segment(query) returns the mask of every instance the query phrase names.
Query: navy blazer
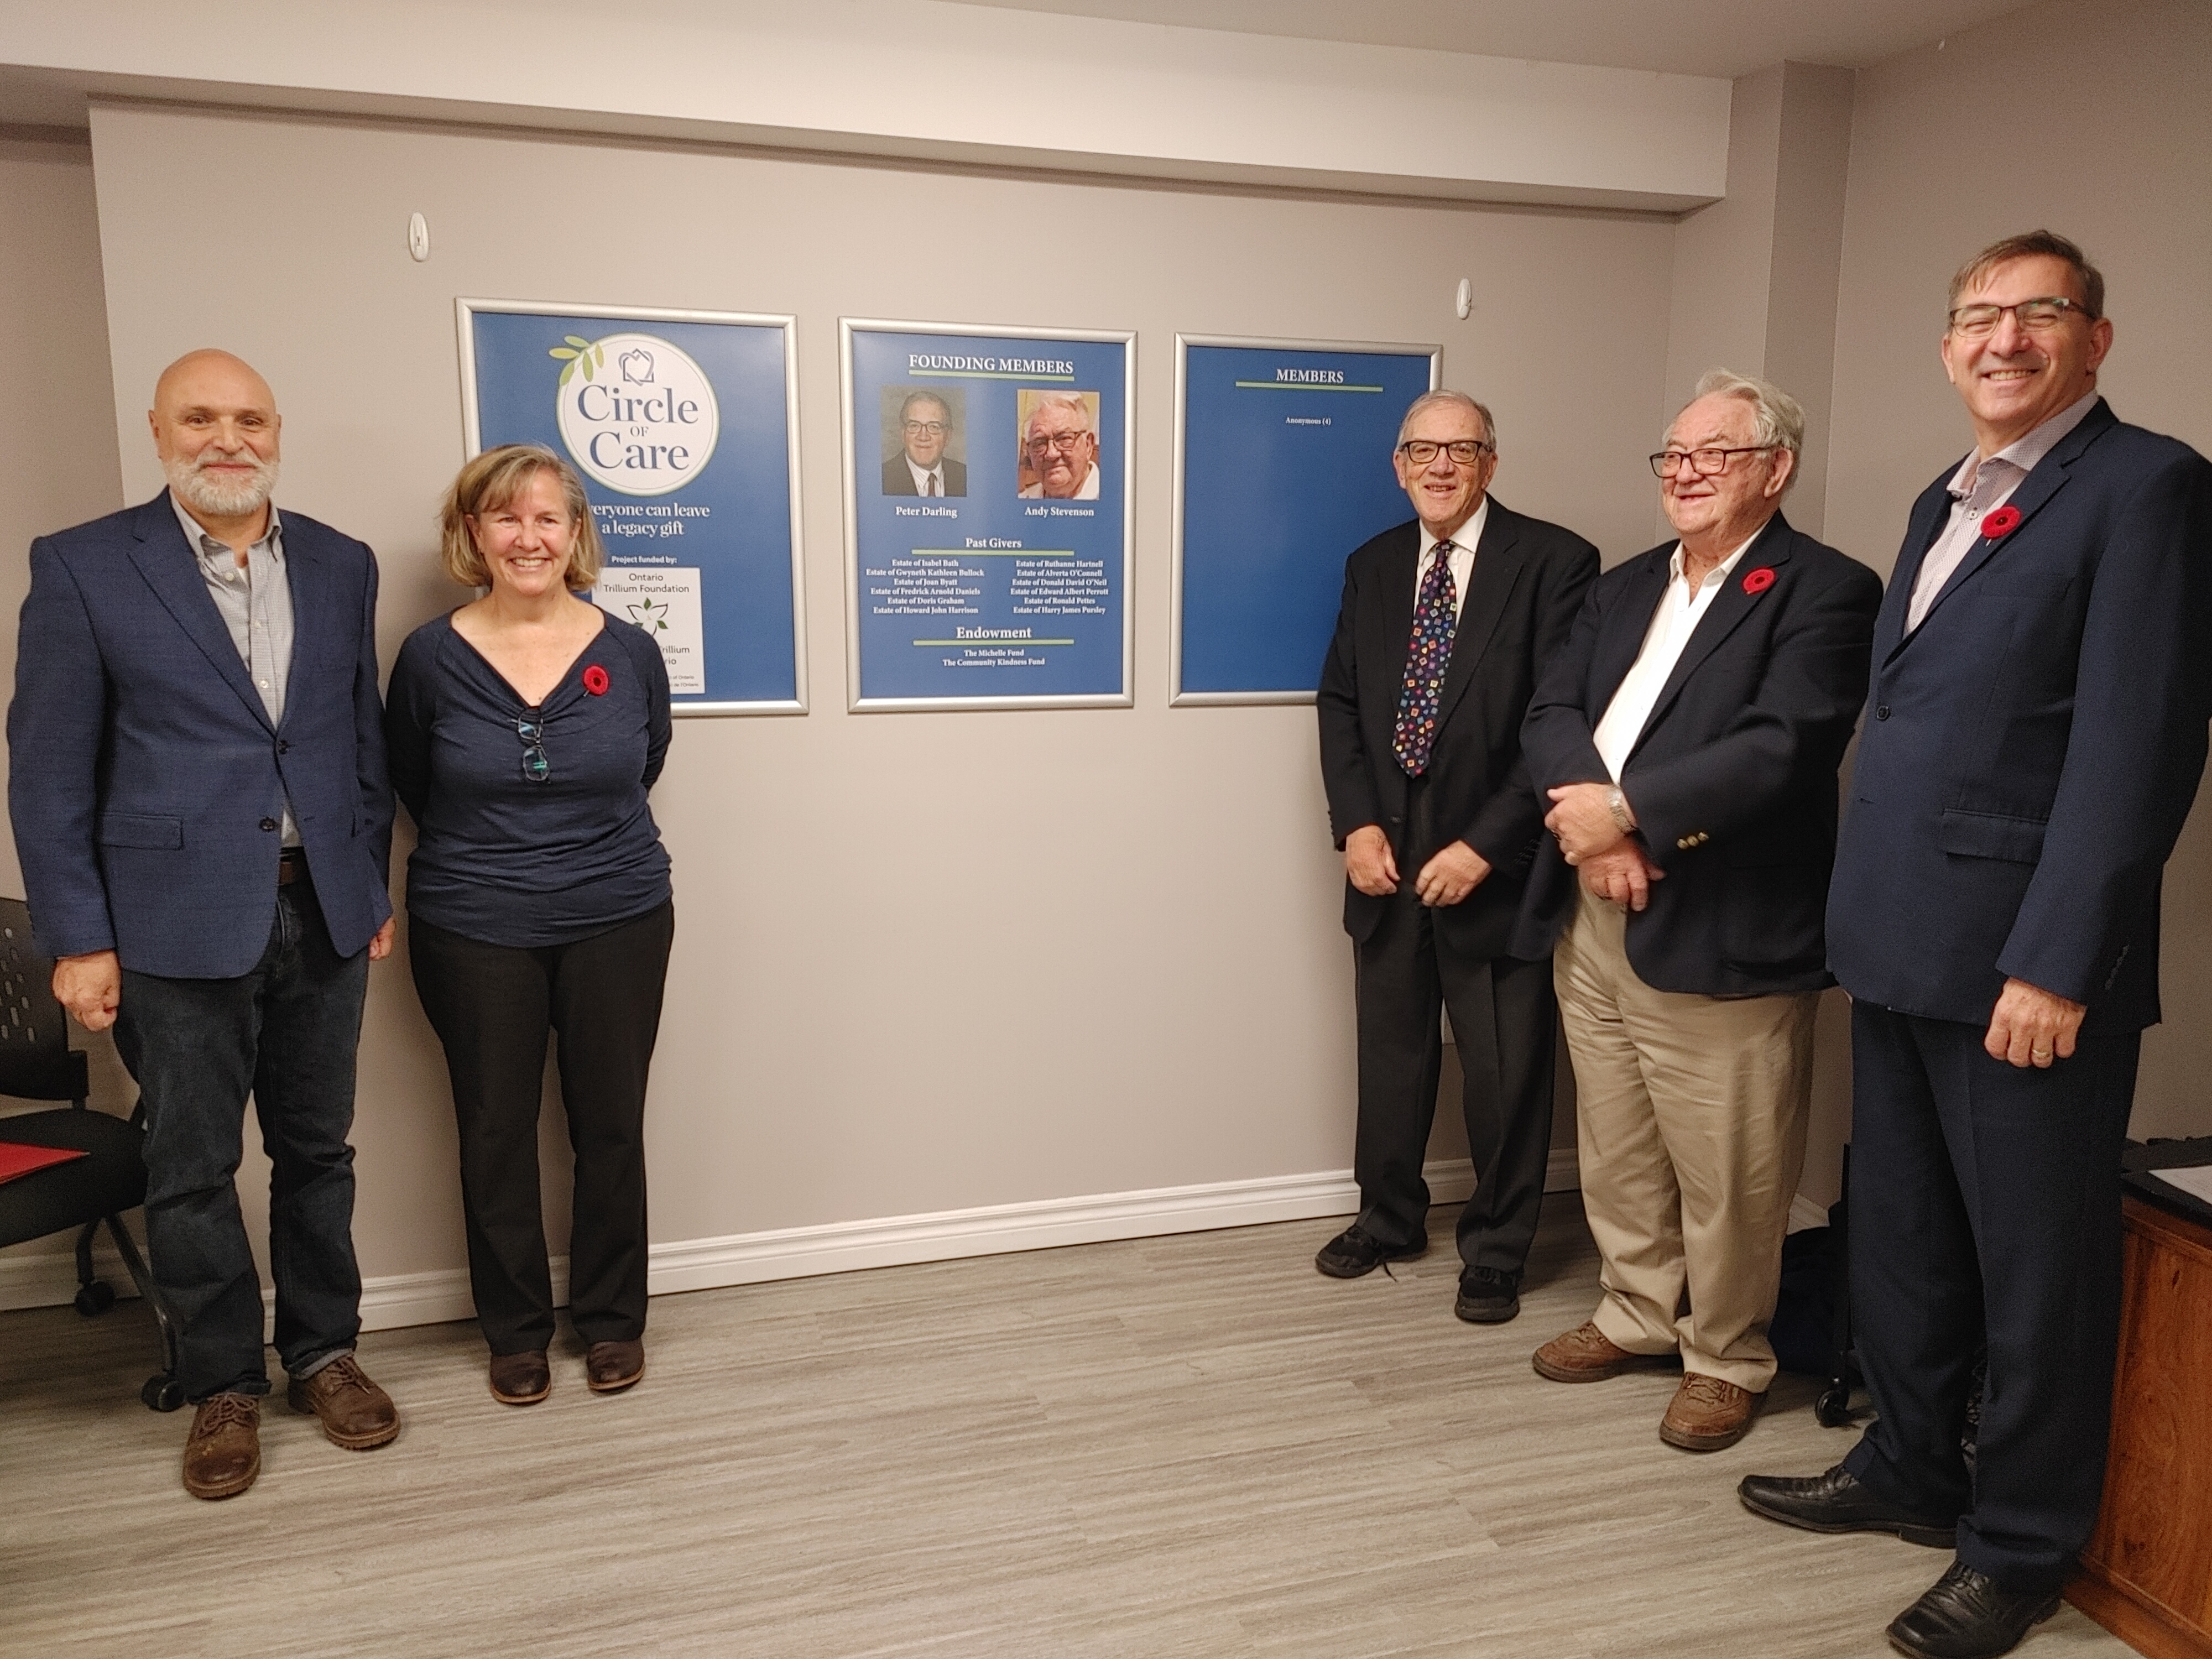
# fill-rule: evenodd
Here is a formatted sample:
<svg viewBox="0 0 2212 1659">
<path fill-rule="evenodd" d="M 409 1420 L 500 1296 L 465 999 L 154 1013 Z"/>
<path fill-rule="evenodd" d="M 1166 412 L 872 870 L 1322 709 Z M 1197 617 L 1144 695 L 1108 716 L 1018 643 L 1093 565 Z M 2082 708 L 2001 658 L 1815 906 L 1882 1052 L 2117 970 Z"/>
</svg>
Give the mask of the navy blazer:
<svg viewBox="0 0 2212 1659">
<path fill-rule="evenodd" d="M 1872 705 L 1856 762 L 1828 915 L 1831 962 L 1853 997 L 1910 1013 L 1983 1024 L 2008 976 L 2087 1005 L 2085 1033 L 2129 1033 L 2156 1023 L 2160 879 L 2205 765 L 2212 691 L 2212 466 L 2184 443 L 2119 422 L 2104 400 L 2033 470 L 2008 501 L 2021 520 L 2002 540 L 1978 540 L 1909 637 L 1904 623 L 1917 573 L 1948 516 L 1949 468 L 1916 501 L 1874 643 Z"/>
<path fill-rule="evenodd" d="M 386 773 L 374 625 L 378 572 L 369 548 L 295 512 L 283 513 L 284 559 L 295 623 L 283 726 L 273 727 L 164 492 L 146 504 L 34 541 L 19 635 L 15 695 L 8 714 L 10 814 L 34 930 L 42 950 L 57 957 L 115 949 L 126 969 L 169 977 L 235 977 L 252 969 L 267 946 L 275 909 L 282 811 L 289 795 L 332 945 L 345 957 L 361 951 L 392 911 L 386 879 L 392 805 Z"/>
<path fill-rule="evenodd" d="M 1666 874 L 1651 885 L 1648 908 L 1627 918 L 1626 955 L 1640 979 L 1662 991 L 1726 996 L 1808 992 L 1828 985 L 1821 922 L 1836 836 L 1838 769 L 1865 695 L 1868 651 L 1882 590 L 1871 569 L 1791 527 L 1778 511 L 1745 551 L 1698 622 L 1625 763 L 1620 779 L 1648 855 Z M 1592 734 L 1636 658 L 1669 581 L 1673 541 L 1608 571 L 1592 588 L 1569 646 L 1538 688 L 1522 737 L 1537 789 L 1610 779 Z M 1577 905 L 1578 877 L 1548 836 L 1537 853 L 1515 954 L 1539 956 L 1551 948 Z"/>
<path fill-rule="evenodd" d="M 1566 529 L 1510 511 L 1492 497 L 1462 603 L 1438 704 L 1437 729 L 1427 771 L 1432 835 L 1419 842 L 1407 820 L 1409 781 L 1393 754 L 1393 735 L 1412 635 L 1420 547 L 1418 521 L 1408 521 L 1368 541 L 1347 559 L 1344 599 L 1316 695 L 1322 772 L 1335 845 L 1368 823 L 1385 829 L 1405 884 L 1442 846 L 1463 839 L 1493 866 L 1492 872 L 1459 905 L 1437 908 L 1434 923 L 1474 959 L 1506 954 L 1542 817 L 1521 751 L 1521 722 L 1540 673 L 1562 647 L 1600 561 L 1595 546 Z M 1361 893 L 1346 881 L 1346 930 L 1360 941 L 1371 936 L 1389 901 Z"/>
</svg>

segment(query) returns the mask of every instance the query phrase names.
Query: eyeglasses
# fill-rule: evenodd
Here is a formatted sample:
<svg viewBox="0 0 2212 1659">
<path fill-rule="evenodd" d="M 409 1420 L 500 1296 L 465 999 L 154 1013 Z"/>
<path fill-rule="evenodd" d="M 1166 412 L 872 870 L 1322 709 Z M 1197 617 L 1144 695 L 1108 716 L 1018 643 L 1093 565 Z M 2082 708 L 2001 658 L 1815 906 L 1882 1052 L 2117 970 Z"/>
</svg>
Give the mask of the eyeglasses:
<svg viewBox="0 0 2212 1659">
<path fill-rule="evenodd" d="M 1494 453 L 1494 446 L 1483 441 L 1455 441 L 1445 443 L 1426 441 L 1407 441 L 1398 445 L 1396 452 L 1413 467 L 1425 467 L 1433 463 L 1440 452 L 1448 453 L 1455 465 L 1464 466 L 1474 465 L 1484 453 Z"/>
<path fill-rule="evenodd" d="M 1769 445 L 1740 447 L 1702 447 L 1692 450 L 1668 449 L 1648 457 L 1654 475 L 1663 481 L 1675 475 L 1683 461 L 1688 459 L 1698 476 L 1717 476 L 1724 471 L 1730 457 L 1739 454 L 1766 453 L 1779 446 Z"/>
<path fill-rule="evenodd" d="M 1026 448 L 1034 453 L 1052 451 L 1071 453 L 1076 453 L 1092 434 L 1088 431 L 1077 430 L 1055 434 L 1033 435 L 1027 440 Z"/>
<path fill-rule="evenodd" d="M 526 745 L 521 757 L 521 772 L 525 780 L 535 783 L 543 783 L 550 780 L 550 763 L 543 744 L 543 728 L 541 720 L 521 717 L 514 722 L 517 734 Z"/>
<path fill-rule="evenodd" d="M 909 434 L 937 436 L 945 434 L 949 429 L 948 422 L 939 421 L 918 421 L 909 420 L 903 422 L 903 430 Z"/>
<path fill-rule="evenodd" d="M 2021 329 L 2032 333 L 2049 333 L 2059 328 L 2071 313 L 2095 320 L 2086 307 L 2064 296 L 2047 296 L 2026 300 L 2011 305 L 1977 304 L 1960 307 L 1948 313 L 1950 331 L 1965 339 L 1982 339 L 1993 333 L 2005 313 L 2011 312 Z"/>
</svg>

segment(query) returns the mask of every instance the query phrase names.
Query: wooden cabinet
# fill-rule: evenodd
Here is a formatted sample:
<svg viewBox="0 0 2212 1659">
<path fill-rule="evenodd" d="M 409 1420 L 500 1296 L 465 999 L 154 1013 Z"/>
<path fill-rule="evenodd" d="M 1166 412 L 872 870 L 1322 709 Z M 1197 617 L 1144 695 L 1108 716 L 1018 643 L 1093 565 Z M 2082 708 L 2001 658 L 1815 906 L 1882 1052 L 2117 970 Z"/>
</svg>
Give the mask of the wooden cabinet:
<svg viewBox="0 0 2212 1659">
<path fill-rule="evenodd" d="M 2100 1521 L 2068 1594 L 2073 1602 L 2150 1659 L 2212 1659 L 2212 1230 L 2130 1195 L 2124 1200 L 2124 1287 L 2109 1463 Z"/>
</svg>

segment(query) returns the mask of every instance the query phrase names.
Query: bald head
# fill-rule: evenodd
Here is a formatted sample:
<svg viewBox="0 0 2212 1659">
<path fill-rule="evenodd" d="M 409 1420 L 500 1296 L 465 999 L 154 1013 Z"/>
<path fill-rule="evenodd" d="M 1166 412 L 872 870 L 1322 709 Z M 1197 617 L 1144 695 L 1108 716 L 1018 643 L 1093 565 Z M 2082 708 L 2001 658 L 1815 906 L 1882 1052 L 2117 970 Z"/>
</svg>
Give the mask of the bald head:
<svg viewBox="0 0 2212 1659">
<path fill-rule="evenodd" d="M 259 537 L 267 524 L 267 504 L 278 477 L 280 420 L 269 384 L 250 365 L 225 350 L 205 349 L 187 353 L 168 367 L 159 378 L 148 421 L 172 490 L 201 523 L 222 539 L 241 545 Z"/>
</svg>

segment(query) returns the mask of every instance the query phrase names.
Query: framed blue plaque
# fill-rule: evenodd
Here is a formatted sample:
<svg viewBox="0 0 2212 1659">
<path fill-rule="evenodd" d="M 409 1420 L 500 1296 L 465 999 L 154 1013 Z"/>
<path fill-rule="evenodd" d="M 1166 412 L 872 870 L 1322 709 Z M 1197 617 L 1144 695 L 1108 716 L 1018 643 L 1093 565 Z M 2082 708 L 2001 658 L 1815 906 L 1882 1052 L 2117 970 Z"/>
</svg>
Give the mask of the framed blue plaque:
<svg viewBox="0 0 2212 1659">
<path fill-rule="evenodd" d="M 1413 516 L 1390 465 L 1400 422 L 1411 401 L 1438 383 L 1438 346 L 1260 340 L 1177 335 L 1171 705 L 1311 702 L 1340 602 L 1346 557 L 1368 538 Z"/>
<path fill-rule="evenodd" d="M 592 600 L 652 633 L 664 651 L 676 714 L 805 712 L 793 319 L 737 313 L 462 299 L 457 304 L 467 455 L 509 442 L 539 442 L 566 456 L 582 476 L 607 558 Z"/>
<path fill-rule="evenodd" d="M 1133 334 L 844 319 L 842 324 L 847 503 L 848 692 L 854 710 L 1125 706 L 1131 702 L 1131 447 L 1134 361 Z"/>
</svg>

